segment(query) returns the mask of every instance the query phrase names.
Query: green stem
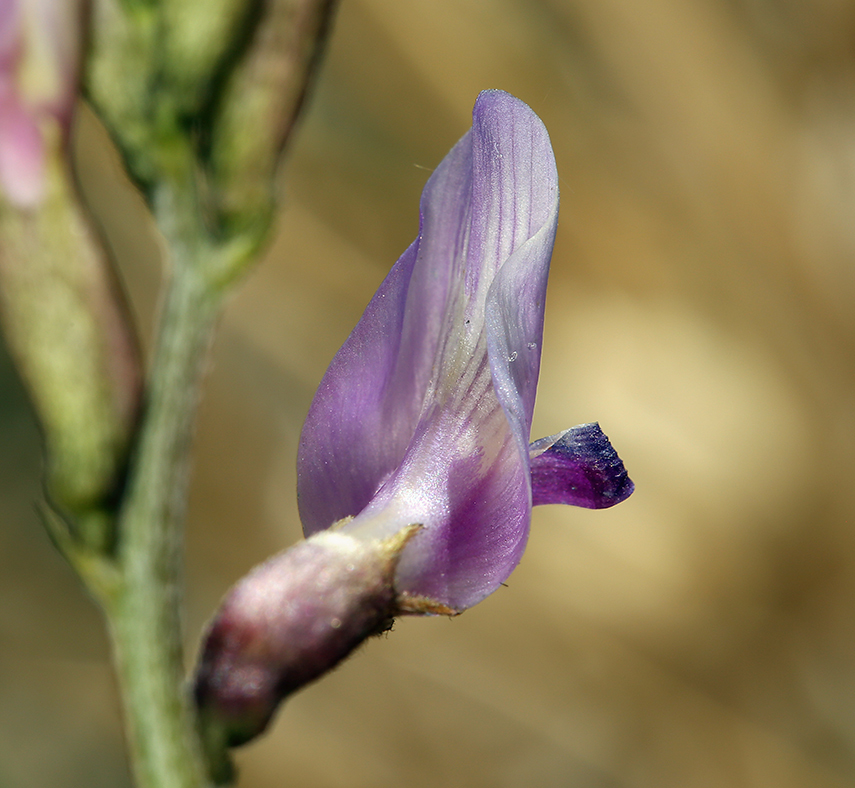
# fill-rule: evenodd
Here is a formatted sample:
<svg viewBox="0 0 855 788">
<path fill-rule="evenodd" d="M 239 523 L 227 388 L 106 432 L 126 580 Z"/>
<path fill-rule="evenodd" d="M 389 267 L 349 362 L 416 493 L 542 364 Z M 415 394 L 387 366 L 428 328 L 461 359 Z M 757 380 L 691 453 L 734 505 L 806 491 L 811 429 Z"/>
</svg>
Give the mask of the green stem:
<svg viewBox="0 0 855 788">
<path fill-rule="evenodd" d="M 185 688 L 181 638 L 183 523 L 185 511 L 190 449 L 202 370 L 222 298 L 211 291 L 200 271 L 199 259 L 181 259 L 192 255 L 193 245 L 170 242 L 173 276 L 162 313 L 158 341 L 153 361 L 145 420 L 119 524 L 118 561 L 121 579 L 118 589 L 104 602 L 112 636 L 138 788 L 197 788 L 208 785 L 194 723 L 192 707 Z"/>
</svg>

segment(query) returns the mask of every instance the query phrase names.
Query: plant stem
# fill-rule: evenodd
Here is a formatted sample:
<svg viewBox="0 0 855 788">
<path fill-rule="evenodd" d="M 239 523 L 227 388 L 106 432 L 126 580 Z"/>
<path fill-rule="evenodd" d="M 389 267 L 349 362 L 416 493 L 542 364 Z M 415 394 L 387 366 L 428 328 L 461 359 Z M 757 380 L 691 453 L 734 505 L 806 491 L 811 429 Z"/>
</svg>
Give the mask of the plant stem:
<svg viewBox="0 0 855 788">
<path fill-rule="evenodd" d="M 213 780 L 222 785 L 232 779 L 226 741 L 206 728 L 202 745 L 184 676 L 181 627 L 184 526 L 191 443 L 204 363 L 225 291 L 259 250 L 273 209 L 271 178 L 317 65 L 335 4 L 334 0 L 283 0 L 259 5 L 259 32 L 236 44 L 245 49 L 216 104 L 217 118 L 189 114 L 218 80 L 213 74 L 186 85 L 157 59 L 166 51 L 193 51 L 195 38 L 161 47 L 150 31 L 170 32 L 155 4 L 142 15 L 113 11 L 100 17 L 94 31 L 89 86 L 101 112 L 121 142 L 130 171 L 149 188 L 148 196 L 158 227 L 166 243 L 172 274 L 161 316 L 143 416 L 116 525 L 116 554 L 92 557 L 71 541 L 61 523 L 46 517 L 58 546 L 64 550 L 104 609 L 112 639 L 134 772 L 138 788 L 207 788 Z M 201 157 L 198 133 L 216 144 Z M 184 90 L 189 84 L 195 92 L 189 104 Z"/>
<path fill-rule="evenodd" d="M 121 579 L 117 591 L 104 600 L 115 652 L 138 788 L 197 788 L 208 785 L 194 723 L 191 703 L 185 688 L 181 638 L 183 536 L 190 449 L 200 378 L 222 298 L 208 286 L 196 260 L 180 259 L 192 253 L 194 246 L 168 239 L 172 260 L 172 279 L 163 308 L 158 341 L 153 360 L 144 422 L 119 523 L 118 563 Z"/>
</svg>

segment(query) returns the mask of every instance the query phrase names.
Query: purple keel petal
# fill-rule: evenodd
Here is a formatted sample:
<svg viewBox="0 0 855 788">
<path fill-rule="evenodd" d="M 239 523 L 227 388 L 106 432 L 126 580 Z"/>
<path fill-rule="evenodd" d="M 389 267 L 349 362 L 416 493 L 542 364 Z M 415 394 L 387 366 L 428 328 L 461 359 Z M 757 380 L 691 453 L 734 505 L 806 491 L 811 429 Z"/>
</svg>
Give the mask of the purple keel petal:
<svg viewBox="0 0 855 788">
<path fill-rule="evenodd" d="M 560 503 L 594 509 L 607 508 L 623 501 L 634 491 L 634 485 L 629 478 L 622 462 L 597 423 L 577 426 L 558 434 L 533 442 L 530 447 L 533 505 Z"/>
</svg>

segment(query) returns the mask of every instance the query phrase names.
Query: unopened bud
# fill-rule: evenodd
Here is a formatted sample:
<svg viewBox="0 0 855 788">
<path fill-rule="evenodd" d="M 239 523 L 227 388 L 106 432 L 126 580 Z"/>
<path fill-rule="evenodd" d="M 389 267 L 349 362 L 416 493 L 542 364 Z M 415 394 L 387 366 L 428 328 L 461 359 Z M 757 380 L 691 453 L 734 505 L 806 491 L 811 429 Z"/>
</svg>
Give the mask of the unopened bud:
<svg viewBox="0 0 855 788">
<path fill-rule="evenodd" d="M 15 0 L 3 3 L 0 12 L 0 313 L 8 347 L 28 388 L 45 436 L 49 498 L 66 514 L 73 514 L 80 539 L 96 550 L 109 550 L 114 535 L 103 514 L 120 486 L 136 424 L 141 387 L 141 368 L 133 327 L 107 256 L 80 200 L 68 155 L 69 132 L 78 86 L 77 74 L 89 4 L 83 1 Z"/>
<path fill-rule="evenodd" d="M 142 375 L 135 334 L 123 298 L 105 252 L 79 203 L 68 167 L 54 133 L 45 158 L 45 195 L 36 207 L 25 211 L 0 200 L 0 315 L 7 345 L 27 386 L 43 430 L 47 452 L 47 481 L 50 498 L 64 511 L 76 516 L 104 506 L 120 484 L 137 419 Z M 112 536 L 99 532 L 80 536 L 94 548 L 105 550 Z"/>
<path fill-rule="evenodd" d="M 267 234 L 275 206 L 275 177 L 280 156 L 295 123 L 317 67 L 336 4 L 334 0 L 268 0 L 260 4 L 239 0 L 165 0 L 138 8 L 113 0 L 95 3 L 87 73 L 87 94 L 119 145 L 130 175 L 145 188 L 147 198 L 157 206 L 165 188 L 187 190 L 181 197 L 194 200 L 193 209 L 212 247 L 230 247 L 235 257 L 206 255 L 206 269 L 221 283 L 236 275 Z"/>
<path fill-rule="evenodd" d="M 229 592 L 208 631 L 195 679 L 195 697 L 205 738 L 228 747 L 248 742 L 265 729 L 283 698 L 331 669 L 368 637 L 390 629 L 396 606 L 393 577 L 401 550 L 419 526 L 412 526 L 385 541 L 364 541 L 337 531 L 324 531 L 261 564 Z"/>
<path fill-rule="evenodd" d="M 335 6 L 335 0 L 272 0 L 265 5 L 246 52 L 225 83 L 211 135 L 211 149 L 206 168 L 210 207 L 229 232 L 264 232 L 275 203 L 275 177 L 280 155 L 294 127 L 306 93 L 309 89 L 325 44 Z"/>
</svg>

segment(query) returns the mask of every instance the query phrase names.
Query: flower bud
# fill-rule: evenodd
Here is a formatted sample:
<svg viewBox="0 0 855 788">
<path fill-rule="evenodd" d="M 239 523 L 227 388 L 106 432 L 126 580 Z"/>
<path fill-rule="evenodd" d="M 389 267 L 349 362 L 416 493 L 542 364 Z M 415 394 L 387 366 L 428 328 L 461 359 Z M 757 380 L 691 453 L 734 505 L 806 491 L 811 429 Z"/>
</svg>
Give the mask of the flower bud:
<svg viewBox="0 0 855 788">
<path fill-rule="evenodd" d="M 368 637 L 389 630 L 397 607 L 393 579 L 400 552 L 419 526 L 410 526 L 386 541 L 365 541 L 335 530 L 324 531 L 263 563 L 237 584 L 226 597 L 207 633 L 195 679 L 195 697 L 205 738 L 225 746 L 241 745 L 263 732 L 283 698 L 334 667 Z"/>
<path fill-rule="evenodd" d="M 79 199 L 68 156 L 68 134 L 77 93 L 77 69 L 84 16 L 80 0 L 58 3 L 45 0 L 12 0 L 0 9 L 0 313 L 8 347 L 28 388 L 44 434 L 47 451 L 48 491 L 53 502 L 72 516 L 97 513 L 94 517 L 76 517 L 80 538 L 96 550 L 108 549 L 113 535 L 100 513 L 120 484 L 137 419 L 142 378 L 136 338 L 112 269 Z"/>
<path fill-rule="evenodd" d="M 247 3 L 242 0 L 165 0 L 136 9 L 114 0 L 102 0 L 94 9 L 86 92 L 121 149 L 130 175 L 145 188 L 147 198 L 156 206 L 163 187 L 187 189 L 192 194 L 194 210 L 212 247 L 233 244 L 235 250 L 253 250 L 265 238 L 275 206 L 275 176 L 281 152 L 292 130 L 320 58 L 336 0 L 271 0 L 261 3 Z M 245 252 L 234 271 L 225 263 L 215 277 L 225 281 L 239 271 Z M 208 270 L 216 268 L 209 258 Z"/>
<path fill-rule="evenodd" d="M 120 483 L 139 410 L 142 375 L 137 343 L 126 306 L 105 253 L 78 202 L 70 173 L 59 146 L 49 145 L 45 159 L 45 193 L 37 209 L 23 210 L 0 201 L 0 314 L 7 344 L 28 389 L 43 430 L 47 453 L 48 492 L 53 502 L 66 512 L 79 514 L 99 508 L 112 497 Z M 83 536 L 93 547 L 106 549 L 110 536 Z"/>
<path fill-rule="evenodd" d="M 210 202 L 219 219 L 231 232 L 244 231 L 259 232 L 269 221 L 275 198 L 274 178 L 281 153 L 292 131 L 324 46 L 336 0 L 272 0 L 265 4 L 244 57 L 236 66 L 224 85 L 211 135 L 211 144 L 207 173 Z"/>
</svg>

